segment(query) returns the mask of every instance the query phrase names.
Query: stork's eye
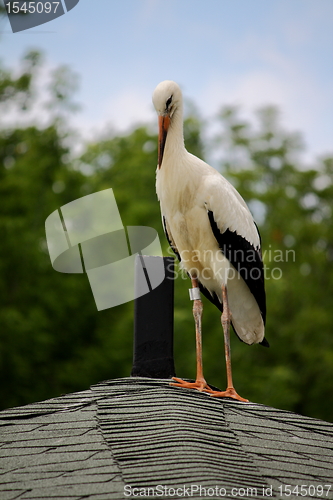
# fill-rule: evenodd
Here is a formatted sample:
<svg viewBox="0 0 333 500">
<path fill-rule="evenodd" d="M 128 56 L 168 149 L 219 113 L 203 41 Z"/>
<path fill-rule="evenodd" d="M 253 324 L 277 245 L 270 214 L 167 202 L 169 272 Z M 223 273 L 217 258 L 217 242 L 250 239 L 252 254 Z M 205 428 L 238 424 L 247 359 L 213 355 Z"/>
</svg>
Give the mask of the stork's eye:
<svg viewBox="0 0 333 500">
<path fill-rule="evenodd" d="M 167 99 L 166 104 L 166 109 L 167 111 L 172 101 L 173 96 L 172 95 Z"/>
</svg>

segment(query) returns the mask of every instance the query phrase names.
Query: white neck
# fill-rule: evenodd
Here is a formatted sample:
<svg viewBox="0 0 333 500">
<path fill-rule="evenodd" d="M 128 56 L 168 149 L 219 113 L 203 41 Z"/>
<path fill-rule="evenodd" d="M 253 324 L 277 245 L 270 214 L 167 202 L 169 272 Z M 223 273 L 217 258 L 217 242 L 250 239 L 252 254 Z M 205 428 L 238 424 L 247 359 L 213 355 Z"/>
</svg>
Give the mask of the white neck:
<svg viewBox="0 0 333 500">
<path fill-rule="evenodd" d="M 182 105 L 180 105 L 175 111 L 171 119 L 170 125 L 168 131 L 165 147 L 164 153 L 165 163 L 170 159 L 177 157 L 179 160 L 179 156 L 184 154 L 186 151 L 184 143 L 183 126 L 183 110 Z"/>
</svg>

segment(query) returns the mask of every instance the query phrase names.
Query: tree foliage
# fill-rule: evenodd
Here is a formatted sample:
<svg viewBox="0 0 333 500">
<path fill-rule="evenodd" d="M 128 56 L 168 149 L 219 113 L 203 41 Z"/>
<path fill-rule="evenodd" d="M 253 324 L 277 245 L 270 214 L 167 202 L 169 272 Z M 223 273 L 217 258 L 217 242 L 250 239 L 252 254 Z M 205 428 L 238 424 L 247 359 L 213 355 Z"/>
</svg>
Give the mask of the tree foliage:
<svg viewBox="0 0 333 500">
<path fill-rule="evenodd" d="M 75 87 L 75 78 L 63 67 L 54 72 L 48 102 L 49 125 L 43 128 L 33 124 L 24 128 L 10 128 L 0 124 L 0 231 L 0 371 L 2 378 L 1 407 L 18 405 L 85 388 L 103 379 L 128 376 L 131 368 L 132 349 L 133 303 L 97 312 L 86 275 L 61 274 L 52 269 L 46 246 L 44 224 L 48 215 L 61 206 L 87 194 L 113 187 L 124 225 L 146 225 L 158 229 L 166 256 L 169 252 L 163 233 L 155 188 L 155 173 L 157 158 L 157 137 L 150 127 L 139 127 L 123 135 L 111 133 L 93 143 L 87 143 L 81 157 L 73 157 L 75 135 L 66 128 L 66 118 L 73 110 L 71 98 Z M 258 221 L 263 242 L 268 304 L 267 336 L 271 349 L 243 344 L 235 337 L 231 340 L 235 382 L 238 392 L 254 401 L 328 420 L 332 420 L 331 386 L 333 378 L 333 338 L 331 334 L 333 278 L 330 268 L 333 257 L 332 201 L 333 197 L 333 158 L 322 158 L 311 168 L 305 168 L 299 157 L 301 137 L 281 129 L 278 113 L 274 108 L 263 109 L 249 121 L 244 120 L 236 108 L 222 109 L 217 118 L 221 132 L 211 146 L 215 157 L 220 153 L 222 173 L 234 184 L 248 203 Z M 191 304 L 188 297 L 189 280 L 178 270 L 175 304 L 175 356 L 178 375 L 193 378 L 195 374 L 195 341 Z M 19 76 L 0 68 L 0 111 L 14 105 L 23 116 L 29 106 L 34 106 L 33 81 L 40 59 L 36 52 L 22 60 L 22 70 Z M 207 381 L 223 388 L 225 379 L 222 332 L 218 310 L 205 301 L 203 324 L 204 368 Z M 188 150 L 203 158 L 203 146 L 200 140 L 202 121 L 193 113 L 185 122 L 185 137 Z"/>
<path fill-rule="evenodd" d="M 256 393 L 270 392 L 268 402 L 272 405 L 285 407 L 304 414 L 332 419 L 332 402 L 325 395 L 330 389 L 333 378 L 333 349 L 331 300 L 333 289 L 333 276 L 331 271 L 333 231 L 332 216 L 333 184 L 333 158 L 320 158 L 312 168 L 302 166 L 298 158 L 302 143 L 299 136 L 282 130 L 279 124 L 277 109 L 267 107 L 258 113 L 258 125 L 256 129 L 239 118 L 235 109 L 224 109 L 220 117 L 223 126 L 222 145 L 228 152 L 223 162 L 225 173 L 242 194 L 245 199 L 258 213 L 262 219 L 260 226 L 263 241 L 268 307 L 267 335 L 271 344 L 270 352 L 254 362 L 258 372 L 254 379 Z M 236 165 L 237 158 L 243 160 Z"/>
</svg>

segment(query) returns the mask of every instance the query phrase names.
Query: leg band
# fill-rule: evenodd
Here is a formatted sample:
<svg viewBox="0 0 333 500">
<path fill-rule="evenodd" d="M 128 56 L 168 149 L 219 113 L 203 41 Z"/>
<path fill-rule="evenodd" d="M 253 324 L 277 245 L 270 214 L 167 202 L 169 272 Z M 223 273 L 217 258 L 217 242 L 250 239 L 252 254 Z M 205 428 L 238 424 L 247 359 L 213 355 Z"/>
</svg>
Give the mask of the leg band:
<svg viewBox="0 0 333 500">
<path fill-rule="evenodd" d="M 197 286 L 196 288 L 193 288 L 189 289 L 190 300 L 200 300 L 200 290 Z"/>
</svg>

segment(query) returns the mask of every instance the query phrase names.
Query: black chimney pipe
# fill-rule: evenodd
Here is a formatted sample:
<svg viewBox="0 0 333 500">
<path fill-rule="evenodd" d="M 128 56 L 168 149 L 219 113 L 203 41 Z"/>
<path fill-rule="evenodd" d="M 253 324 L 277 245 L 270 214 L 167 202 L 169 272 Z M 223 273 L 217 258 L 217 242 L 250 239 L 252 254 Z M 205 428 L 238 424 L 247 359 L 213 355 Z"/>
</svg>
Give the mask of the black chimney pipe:
<svg viewBox="0 0 333 500">
<path fill-rule="evenodd" d="M 136 291 L 148 286 L 150 291 L 144 295 L 135 299 L 134 316 L 134 347 L 133 364 L 131 376 L 136 376 L 156 378 L 172 378 L 175 374 L 173 351 L 173 328 L 174 294 L 174 259 L 171 257 L 139 256 L 136 259 L 135 275 L 136 279 Z M 153 290 L 150 283 L 147 268 L 151 270 L 160 266 L 162 258 L 165 271 L 165 280 Z M 149 266 L 144 266 L 149 258 Z"/>
</svg>

